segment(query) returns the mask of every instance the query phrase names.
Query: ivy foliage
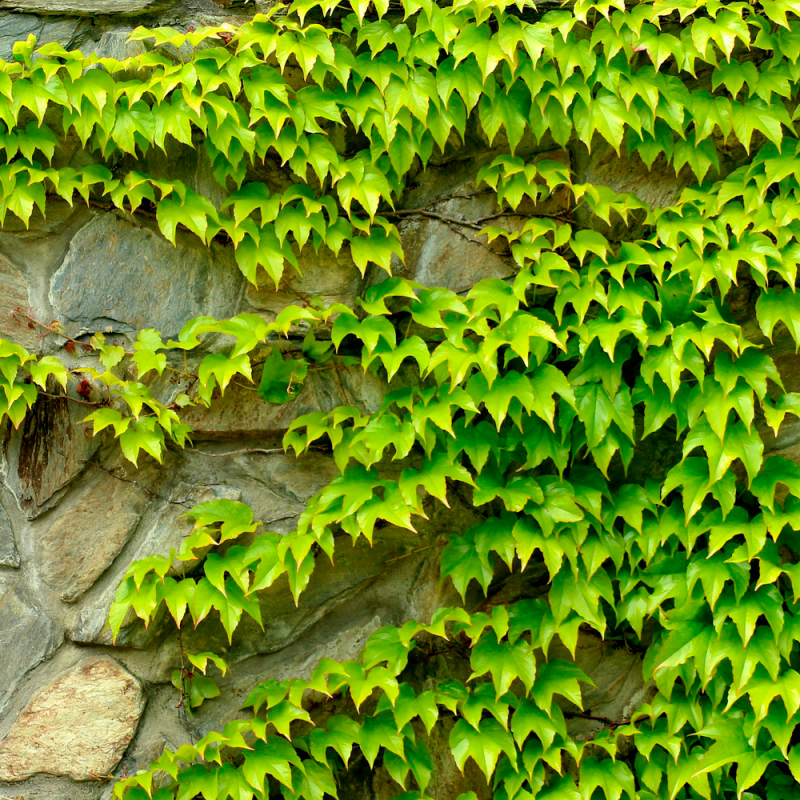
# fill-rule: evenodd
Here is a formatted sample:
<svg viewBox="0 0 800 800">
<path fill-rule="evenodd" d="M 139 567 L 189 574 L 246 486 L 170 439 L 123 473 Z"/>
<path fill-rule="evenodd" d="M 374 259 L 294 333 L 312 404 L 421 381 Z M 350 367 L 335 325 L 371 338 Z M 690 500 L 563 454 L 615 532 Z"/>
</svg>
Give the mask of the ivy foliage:
<svg viewBox="0 0 800 800">
<path fill-rule="evenodd" d="M 232 245 L 247 280 L 280 282 L 306 247 L 349 252 L 356 269 L 375 277 L 357 306 L 290 305 L 273 322 L 256 315 L 191 320 L 175 341 L 145 329 L 128 348 L 95 335 L 74 363 L 0 342 L 0 412 L 18 427 L 42 390 L 89 375 L 97 407 L 85 420 L 94 434 L 114 435 L 131 462 L 190 443 L 183 408 L 211 404 L 234 383 L 257 390 L 266 403 L 291 402 L 316 369 L 369 369 L 389 384 L 379 411 L 342 407 L 295 418 L 283 443 L 300 458 L 311 446 L 331 449 L 339 475 L 310 501 L 294 532 L 266 532 L 245 504 L 223 500 L 198 505 L 181 550 L 131 564 L 108 620 L 115 635 L 135 617 L 149 623 L 167 614 L 178 628 L 217 616 L 232 640 L 245 614 L 261 623 L 258 594 L 285 578 L 296 601 L 345 536 L 370 541 L 385 524 L 411 530 L 431 505 L 467 495 L 483 521 L 450 534 L 440 554 L 441 574 L 461 594 L 463 605 L 373 633 L 357 660 L 322 659 L 312 676 L 254 686 L 240 717 L 116 784 L 115 796 L 126 799 L 336 798 L 343 774 L 358 760 L 389 774 L 403 800 L 423 800 L 435 781 L 431 736 L 443 730 L 458 769 L 473 761 L 498 800 L 699 800 L 786 800 L 800 795 L 797 526 L 800 466 L 764 448 L 800 411 L 800 396 L 786 389 L 775 359 L 800 347 L 797 265 L 800 260 L 800 176 L 795 123 L 800 29 L 797 4 L 775 0 L 749 3 L 577 0 L 571 7 L 545 10 L 528 1 L 295 1 L 237 28 L 136 31 L 150 49 L 123 62 L 19 42 L 13 62 L 0 62 L 1 220 L 10 211 L 26 223 L 53 196 L 153 212 L 164 235 L 174 243 L 178 230 Z M 509 252 L 510 277 L 481 281 L 462 294 L 389 274 L 402 255 L 395 210 L 406 186 L 431 162 L 480 141 L 494 149 L 475 180 L 496 194 L 499 213 L 471 226 Z M 573 654 L 588 630 L 640 651 L 648 695 L 627 719 L 609 721 L 589 739 L 570 732 L 588 677 L 573 662 L 551 657 L 554 641 Z M 666 165 L 695 181 L 670 206 L 656 207 L 605 186 L 579 182 L 564 161 L 535 154 L 567 146 L 610 147 L 647 167 Z M 151 146 L 173 153 L 202 146 L 227 197 L 219 206 L 186 184 L 133 170 Z M 442 638 L 460 647 L 472 670 L 469 680 L 431 678 L 424 687 L 410 667 L 423 642 Z M 218 653 L 195 653 L 173 679 L 194 709 L 218 695 L 215 674 L 228 668 Z M 491 594 L 506 571 L 542 570 L 546 584 L 536 596 L 476 606 L 475 592 Z M 91 162 L 79 168 L 61 164 L 60 141 L 77 136 Z M 292 180 L 279 187 L 256 179 L 255 167 L 276 158 Z M 184 390 L 166 397 L 155 378 L 168 371 L 186 378 Z M 541 205 L 556 192 L 569 199 L 570 214 L 548 215 Z M 208 352 L 211 335 L 227 343 Z"/>
</svg>

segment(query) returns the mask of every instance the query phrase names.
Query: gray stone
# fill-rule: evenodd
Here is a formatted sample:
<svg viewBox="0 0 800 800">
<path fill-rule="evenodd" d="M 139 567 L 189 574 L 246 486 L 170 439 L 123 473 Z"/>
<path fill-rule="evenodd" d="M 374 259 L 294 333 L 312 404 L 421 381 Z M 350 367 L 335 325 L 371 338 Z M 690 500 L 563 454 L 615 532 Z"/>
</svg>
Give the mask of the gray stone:
<svg viewBox="0 0 800 800">
<path fill-rule="evenodd" d="M 405 256 L 405 268 L 397 271 L 427 286 L 437 286 L 447 288 L 457 293 L 465 291 L 478 281 L 487 278 L 504 278 L 514 273 L 514 265 L 510 258 L 501 255 L 498 247 L 487 245 L 484 238 L 477 238 L 475 230 L 448 224 L 438 220 L 422 217 L 407 220 L 399 225 Z M 438 214 L 458 219 L 473 220 L 493 213 L 497 207 L 492 203 L 479 198 L 472 200 L 448 200 L 436 209 Z"/>
<path fill-rule="evenodd" d="M 317 254 L 309 244 L 301 252 L 298 258 L 300 276 L 287 273 L 280 289 L 275 291 L 274 286 L 269 282 L 260 287 L 248 286 L 246 298 L 255 310 L 267 312 L 267 318 L 273 318 L 288 305 L 301 304 L 312 296 L 318 297 L 327 305 L 339 302 L 352 306 L 361 284 L 361 277 L 350 255 L 349 247 L 344 246 L 336 256 L 330 249 L 322 248 Z"/>
<path fill-rule="evenodd" d="M 30 350 L 36 350 L 41 340 L 40 331 L 33 324 L 18 312 L 29 314 L 31 309 L 31 300 L 29 292 L 29 282 L 24 274 L 8 260 L 0 256 L 0 311 L 0 338 L 11 340 Z"/>
<path fill-rule="evenodd" d="M 14 495 L 20 508 L 29 519 L 33 519 L 53 505 L 61 497 L 68 486 L 84 469 L 86 462 L 98 450 L 99 438 L 88 437 L 81 421 L 91 409 L 65 399 L 39 397 L 18 430 L 8 429 L 4 446 L 7 468 L 6 484 Z"/>
<path fill-rule="evenodd" d="M 223 396 L 214 400 L 209 409 L 198 406 L 187 410 L 183 418 L 199 436 L 264 436 L 283 433 L 297 416 L 315 411 L 330 411 L 338 405 L 354 405 L 369 413 L 379 409 L 386 385 L 372 373 L 363 373 L 360 368 L 344 368 L 311 372 L 303 387 L 292 401 L 278 405 L 265 402 L 257 392 L 231 384 Z"/>
<path fill-rule="evenodd" d="M 9 519 L 4 509 L 0 505 L 0 566 L 16 568 L 20 566 L 20 561 L 14 537 L 13 530 Z"/>
<path fill-rule="evenodd" d="M 58 42 L 68 49 L 76 48 L 81 44 L 89 25 L 86 20 L 71 18 L 40 18 L 33 14 L 28 14 L 4 11 L 0 13 L 0 59 L 11 60 L 14 42 L 26 40 L 28 35 L 32 33 L 37 37 L 37 47 L 53 42 Z M 17 6 L 7 2 L 2 2 L 0 8 L 11 8 Z"/>
<path fill-rule="evenodd" d="M 0 8 L 18 10 L 40 14 L 61 14 L 93 17 L 111 14 L 125 16 L 132 16 L 162 9 L 169 4 L 168 0 L 3 0 L 0 4 Z"/>
<path fill-rule="evenodd" d="M 59 645 L 62 639 L 54 623 L 39 610 L 28 604 L 18 591 L 0 583 L 0 672 L 0 712 L 6 706 L 14 691 L 25 676 L 34 668 L 52 655 Z"/>
<path fill-rule="evenodd" d="M 0 743 L 0 780 L 12 782 L 20 781 L 40 773 L 70 777 L 76 780 L 88 780 L 95 776 L 109 774 L 119 762 L 134 734 L 144 707 L 144 697 L 139 682 L 114 661 L 108 658 L 89 657 L 76 665 L 68 672 L 36 693 Z"/>
<path fill-rule="evenodd" d="M 201 627 L 184 632 L 184 643 L 190 651 L 226 652 L 232 663 L 256 654 L 280 653 L 279 659 L 254 666 L 275 677 L 308 674 L 323 653 L 336 658 L 354 658 L 371 632 L 383 625 L 398 625 L 409 619 L 428 619 L 442 601 L 444 590 L 438 586 L 438 552 L 429 546 L 430 539 L 406 530 L 389 527 L 376 531 L 372 546 L 362 540 L 353 546 L 346 534 L 336 539 L 335 565 L 322 553 L 318 554 L 313 577 L 296 606 L 284 578 L 259 595 L 264 631 L 249 617 L 243 617 L 230 646 L 217 617 L 208 619 Z M 253 677 L 245 668 L 236 668 L 236 682 Z"/>
<path fill-rule="evenodd" d="M 211 488 L 194 486 L 179 481 L 171 487 L 162 488 L 150 504 L 139 525 L 139 530 L 117 569 L 109 572 L 84 600 L 67 623 L 67 630 L 70 640 L 81 643 L 95 643 L 109 645 L 113 643 L 111 632 L 107 625 L 108 613 L 125 570 L 131 562 L 153 555 L 168 555 L 171 548 L 178 550 L 183 540 L 192 529 L 191 521 L 182 516 L 195 504 L 222 497 L 238 500 L 241 495 L 237 491 L 221 486 Z M 115 644 L 131 647 L 147 647 L 151 642 L 158 626 L 152 625 L 147 629 L 138 624 L 132 625 L 136 618 L 132 611 Z"/>
<path fill-rule="evenodd" d="M 427 286 L 445 287 L 457 292 L 464 292 L 480 280 L 487 278 L 504 278 L 516 273 L 518 268 L 501 239 L 489 244 L 486 236 L 479 235 L 476 229 L 457 225 L 456 220 L 473 223 L 483 220 L 480 224 L 497 224 L 511 231 L 519 230 L 525 222 L 524 216 L 533 213 L 533 208 L 524 203 L 519 206 L 520 217 L 506 216 L 498 220 L 485 220 L 501 211 L 494 192 L 486 192 L 486 185 L 476 186 L 477 163 L 473 162 L 456 174 L 445 170 L 436 179 L 404 197 L 404 206 L 421 209 L 440 215 L 436 218 L 410 214 L 399 225 L 405 256 L 405 264 L 395 263 L 394 270 Z M 536 213 L 557 214 L 566 211 L 568 198 L 564 190 L 556 190 L 551 197 L 536 204 Z M 555 150 L 530 159 L 534 162 L 545 159 L 569 163 L 569 158 L 565 151 Z"/>
<path fill-rule="evenodd" d="M 50 586 L 58 591 L 63 602 L 75 602 L 106 571 L 122 548 L 137 525 L 148 500 L 148 496 L 140 485 L 113 476 L 106 471 L 92 470 L 59 506 L 50 525 L 37 538 L 36 554 L 42 579 Z"/>
<path fill-rule="evenodd" d="M 102 214 L 94 218 L 75 235 L 62 265 L 51 280 L 50 301 L 58 318 L 72 334 L 100 331 L 129 334 L 143 328 L 156 328 L 165 339 L 177 336 L 182 326 L 191 318 L 202 315 L 225 317 L 235 312 L 244 279 L 229 257 L 214 259 L 214 250 L 190 242 L 188 237 L 178 236 L 178 246 L 174 247 L 156 231 L 110 214 Z"/>
<path fill-rule="evenodd" d="M 141 54 L 146 52 L 145 44 L 137 40 L 129 41 L 129 35 L 132 29 L 132 23 L 130 29 L 105 31 L 96 41 L 86 44 L 81 50 L 87 55 L 93 54 L 100 58 L 111 58 L 121 61 Z"/>
<path fill-rule="evenodd" d="M 643 680 L 642 658 L 640 654 L 601 639 L 595 634 L 582 632 L 579 636 L 574 662 L 594 681 L 595 685 L 581 684 L 584 712 L 596 718 L 608 719 L 617 722 L 629 719 L 634 710 L 646 699 L 647 687 Z M 602 721 L 573 717 L 570 722 L 570 731 L 579 734 L 590 734 L 606 726 Z M 559 643 L 554 643 L 547 657 L 573 661 L 571 654 Z"/>
</svg>

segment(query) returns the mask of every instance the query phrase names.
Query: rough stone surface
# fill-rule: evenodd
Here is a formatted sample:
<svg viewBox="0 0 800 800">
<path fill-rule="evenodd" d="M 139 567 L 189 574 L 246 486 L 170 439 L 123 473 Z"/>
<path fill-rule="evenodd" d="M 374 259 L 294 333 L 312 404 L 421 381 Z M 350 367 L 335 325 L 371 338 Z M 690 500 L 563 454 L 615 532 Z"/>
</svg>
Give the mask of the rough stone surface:
<svg viewBox="0 0 800 800">
<path fill-rule="evenodd" d="M 165 0 L 83 0 L 17 0 L 3 0 L 0 4 L 0 8 L 19 10 L 41 14 L 65 14 L 91 17 L 105 15 L 135 15 L 154 11 L 170 4 Z"/>
<path fill-rule="evenodd" d="M 19 554 L 16 545 L 13 530 L 9 519 L 4 509 L 0 505 L 0 567 L 10 567 L 14 568 L 19 567 L 20 563 Z"/>
<path fill-rule="evenodd" d="M 362 541 L 353 548 L 348 536 L 337 541 L 335 567 L 323 554 L 318 558 L 313 579 L 296 606 L 284 580 L 279 581 L 259 596 L 264 632 L 249 618 L 242 620 L 233 644 L 229 645 L 221 625 L 214 621 L 186 635 L 185 640 L 190 650 L 209 650 L 229 652 L 235 662 L 251 655 L 275 652 L 295 643 L 305 649 L 308 668 L 301 671 L 309 673 L 322 653 L 334 653 L 343 649 L 350 651 L 346 658 L 353 658 L 369 633 L 385 624 L 400 624 L 407 619 L 417 617 L 413 609 L 416 585 L 424 559 L 409 555 L 414 548 L 421 546 L 418 536 L 408 531 L 388 528 L 376 533 L 372 548 Z M 306 637 L 307 632 L 321 620 L 327 620 L 314 635 Z M 292 668 L 300 666 L 294 661 Z"/>
<path fill-rule="evenodd" d="M 16 688 L 29 672 L 53 653 L 58 646 L 62 638 L 54 623 L 41 611 L 31 606 L 16 589 L 0 580 L 0 713 L 4 709 Z"/>
<path fill-rule="evenodd" d="M 100 470 L 94 470 L 81 485 L 63 501 L 49 526 L 38 539 L 37 554 L 42 579 L 59 593 L 62 600 L 72 603 L 82 595 L 111 564 L 134 530 L 149 499 L 140 484 L 133 483 Z"/>
<path fill-rule="evenodd" d="M 404 206 L 418 208 L 439 215 L 435 218 L 410 214 L 399 224 L 405 257 L 405 264 L 396 263 L 394 269 L 428 286 L 440 286 L 462 293 L 483 278 L 504 278 L 516 273 L 516 266 L 508 251 L 499 243 L 488 244 L 486 236 L 479 236 L 474 228 L 457 225 L 458 220 L 475 224 L 495 214 L 500 210 L 493 192 L 476 187 L 476 164 L 470 164 L 460 170 L 446 170 L 426 181 L 416 190 L 409 193 Z M 553 214 L 565 210 L 567 198 L 565 190 L 556 190 L 551 197 L 539 204 L 539 213 Z M 569 164 L 568 154 L 561 150 L 555 150 L 530 159 L 534 162 L 545 158 Z M 524 218 L 506 217 L 503 223 L 511 230 L 519 229 Z M 522 215 L 529 211 L 523 204 L 518 208 Z"/>
<path fill-rule="evenodd" d="M 30 520 L 52 506 L 60 497 L 66 488 L 85 468 L 86 462 L 97 451 L 99 439 L 87 437 L 81 421 L 86 415 L 86 407 L 61 399 L 41 397 L 26 416 L 19 429 L 7 428 L 4 448 L 8 473 L 6 481 L 20 508 Z"/>
<path fill-rule="evenodd" d="M 312 372 L 292 403 L 277 405 L 265 403 L 257 393 L 233 384 L 227 388 L 224 396 L 214 401 L 208 409 L 198 406 L 189 410 L 183 417 L 198 434 L 208 436 L 258 436 L 283 433 L 297 416 L 317 410 L 328 411 L 341 404 L 358 406 L 368 413 L 378 409 L 384 392 L 379 378 L 370 373 L 365 374 L 358 368 Z"/>
<path fill-rule="evenodd" d="M 32 32 L 37 38 L 37 43 L 42 45 L 56 41 L 70 49 L 83 44 L 88 26 L 87 20 L 72 18 L 50 17 L 43 18 L 36 15 L 4 11 L 0 11 L 0 59 L 9 60 L 13 57 L 13 44 L 20 40 L 25 40 Z M 4 2 L 1 7 L 6 9 L 17 6 Z"/>
<path fill-rule="evenodd" d="M 594 681 L 595 685 L 582 684 L 582 693 L 585 712 L 596 718 L 605 718 L 616 722 L 627 720 L 638 705 L 646 701 L 647 688 L 642 677 L 642 659 L 640 654 L 630 652 L 623 646 L 617 646 L 601 639 L 595 634 L 580 634 L 574 662 Z M 576 733 L 591 733 L 604 727 L 602 722 L 574 717 L 570 720 L 570 730 Z M 549 656 L 571 661 L 572 657 L 562 644 L 553 644 Z"/>
<path fill-rule="evenodd" d="M 694 183 L 694 179 L 687 170 L 676 176 L 673 168 L 663 164 L 663 160 L 659 159 L 650 171 L 646 170 L 638 159 L 630 159 L 622 148 L 620 155 L 606 142 L 599 143 L 589 154 L 584 148 L 577 151 L 580 160 L 576 167 L 576 182 L 588 182 L 607 186 L 619 193 L 631 192 L 641 200 L 655 207 L 664 207 L 674 203 L 684 187 Z"/>
<path fill-rule="evenodd" d="M 72 668 L 69 672 L 36 693 L 17 719 L 0 745 L 0 781 L 20 781 L 38 773 L 67 776 L 77 780 L 89 780 L 95 775 L 108 774 L 117 765 L 134 734 L 144 706 L 144 696 L 139 682 L 112 659 L 89 657 Z"/>
<path fill-rule="evenodd" d="M 127 550 L 120 568 L 123 572 L 131 562 L 151 555 L 169 553 L 171 547 L 178 551 L 182 541 L 191 530 L 191 523 L 181 516 L 195 504 L 217 498 L 239 499 L 240 495 L 236 490 L 219 487 L 213 489 L 188 485 L 180 481 L 173 485 L 162 486 L 151 498 L 147 511 L 141 519 L 137 535 Z M 106 624 L 109 610 L 114 598 L 119 581 L 119 573 L 115 572 L 103 581 L 99 582 L 67 623 L 67 631 L 72 642 L 112 644 L 112 635 Z M 143 647 L 152 643 L 154 628 L 144 629 L 140 624 L 129 629 L 123 628 L 117 643 L 135 647 Z M 135 618 L 131 613 L 130 622 Z"/>
<path fill-rule="evenodd" d="M 352 305 L 361 283 L 360 274 L 354 269 L 348 246 L 343 247 L 337 256 L 326 248 L 321 248 L 318 254 L 309 244 L 301 253 L 298 260 L 301 275 L 294 275 L 284 282 L 288 288 L 275 292 L 273 284 L 266 284 L 259 287 L 248 286 L 246 299 L 254 309 L 266 312 L 268 317 L 274 317 L 288 305 L 301 303 L 308 297 L 319 297 L 325 305 L 341 302 Z"/>
<path fill-rule="evenodd" d="M 0 255 L 0 285 L 2 289 L 0 293 L 0 338 L 9 339 L 31 350 L 36 350 L 40 341 L 39 331 L 28 326 L 28 322 L 18 314 L 18 309 L 25 313 L 29 312 L 31 304 L 29 283 L 22 271 L 17 268 L 8 260 Z"/>
<path fill-rule="evenodd" d="M 229 261 L 219 264 L 214 260 L 212 250 L 186 243 L 178 249 L 174 247 L 155 230 L 107 214 L 93 218 L 73 239 L 63 263 L 51 280 L 50 300 L 58 318 L 75 334 L 90 332 L 130 333 L 149 326 L 162 332 L 164 339 L 177 336 L 184 323 L 191 318 L 202 315 L 224 317 L 234 313 L 242 284 L 242 276 Z"/>
</svg>

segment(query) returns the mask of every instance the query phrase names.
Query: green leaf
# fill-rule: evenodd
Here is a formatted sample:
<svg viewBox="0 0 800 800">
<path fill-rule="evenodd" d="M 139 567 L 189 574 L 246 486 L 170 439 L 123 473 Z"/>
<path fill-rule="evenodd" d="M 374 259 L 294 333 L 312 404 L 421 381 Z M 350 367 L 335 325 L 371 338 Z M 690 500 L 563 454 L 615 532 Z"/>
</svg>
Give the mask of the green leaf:
<svg viewBox="0 0 800 800">
<path fill-rule="evenodd" d="M 457 721 L 450 734 L 450 746 L 457 765 L 463 774 L 465 762 L 471 758 L 482 771 L 487 780 L 491 777 L 501 754 L 506 754 L 511 764 L 515 765 L 517 761 L 516 749 L 510 732 L 502 727 L 496 720 L 491 718 L 482 720 L 476 728 L 463 720 Z"/>
<path fill-rule="evenodd" d="M 599 788 L 608 800 L 618 800 L 623 794 L 631 800 L 635 800 L 636 796 L 634 777 L 629 768 L 624 762 L 607 759 L 602 760 L 592 757 L 581 760 L 580 773 L 580 790 L 582 800 L 590 800 L 595 789 Z"/>
<path fill-rule="evenodd" d="M 262 375 L 258 387 L 258 392 L 266 402 L 280 404 L 292 401 L 302 387 L 308 373 L 308 362 L 304 359 L 284 359 L 277 347 L 273 348 L 264 363 Z"/>
<path fill-rule="evenodd" d="M 536 664 L 530 646 L 522 640 L 513 643 L 499 642 L 496 635 L 492 631 L 483 637 L 473 649 L 470 661 L 473 669 L 470 680 L 490 672 L 497 698 L 506 693 L 516 679 L 520 679 L 528 692 L 533 688 L 536 672 Z"/>
<path fill-rule="evenodd" d="M 154 417 L 144 417 L 135 420 L 119 435 L 120 445 L 124 456 L 136 466 L 139 454 L 143 450 L 161 463 L 164 447 L 164 433 Z"/>
</svg>

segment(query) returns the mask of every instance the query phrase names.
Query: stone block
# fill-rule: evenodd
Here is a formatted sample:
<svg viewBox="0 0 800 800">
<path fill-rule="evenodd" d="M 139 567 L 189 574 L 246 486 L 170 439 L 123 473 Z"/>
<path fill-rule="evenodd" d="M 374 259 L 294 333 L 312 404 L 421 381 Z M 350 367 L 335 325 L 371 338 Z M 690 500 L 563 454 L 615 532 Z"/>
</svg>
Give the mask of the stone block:
<svg viewBox="0 0 800 800">
<path fill-rule="evenodd" d="M 63 638 L 54 623 L 38 609 L 30 605 L 17 589 L 0 583 L 0 658 L 0 712 L 4 709 L 18 685 L 27 674 L 43 661 L 50 657 L 60 644 Z"/>
<path fill-rule="evenodd" d="M 8 11 L 0 11 L 0 59 L 9 60 L 13 58 L 12 48 L 17 41 L 24 40 L 32 33 L 37 36 L 37 45 L 40 46 L 57 41 L 69 49 L 80 46 L 90 25 L 86 19 L 50 17 L 44 19 L 34 14 L 19 13 Z M 19 7 L 8 2 L 3 2 L 0 7 L 4 8 Z"/>
<path fill-rule="evenodd" d="M 494 193 L 476 185 L 478 168 L 489 160 L 485 158 L 469 163 L 456 172 L 441 169 L 432 180 L 404 198 L 406 207 L 422 209 L 439 217 L 409 214 L 398 223 L 405 255 L 405 266 L 397 265 L 398 272 L 427 286 L 445 287 L 457 292 L 465 292 L 478 281 L 487 278 L 505 278 L 516 273 L 518 268 L 501 239 L 489 244 L 486 236 L 478 236 L 475 228 L 458 225 L 457 221 L 481 224 L 496 224 L 513 231 L 520 229 L 526 217 L 536 211 L 527 201 L 518 206 L 521 216 L 506 215 L 501 218 L 493 217 L 502 211 Z M 537 204 L 535 208 L 539 213 L 554 214 L 567 210 L 568 197 L 565 190 L 557 189 L 550 197 Z M 560 149 L 530 157 L 531 162 L 547 159 L 569 164 L 568 154 Z"/>
<path fill-rule="evenodd" d="M 37 536 L 36 554 L 39 561 L 39 571 L 44 582 L 56 590 L 64 602 L 75 602 L 106 571 L 128 540 L 134 530 L 149 499 L 140 482 L 135 483 L 94 468 L 88 473 L 79 486 L 68 495 L 51 515 L 52 519 L 48 527 Z"/>
<path fill-rule="evenodd" d="M 607 725 L 597 720 L 601 718 L 617 722 L 629 719 L 631 714 L 646 698 L 647 687 L 643 680 L 642 655 L 601 639 L 594 633 L 580 633 L 574 663 L 593 680 L 595 685 L 581 684 L 584 712 L 595 719 L 572 717 L 569 727 L 571 732 L 579 734 L 595 732 Z M 554 642 L 548 657 L 572 661 L 572 657 L 560 642 Z"/>
<path fill-rule="evenodd" d="M 62 398 L 39 397 L 37 401 L 18 429 L 7 428 L 2 448 L 7 466 L 6 485 L 14 495 L 20 508 L 29 519 L 33 519 L 56 503 L 71 482 L 84 470 L 86 462 L 98 449 L 100 439 L 87 436 L 81 421 L 92 408 Z"/>
<path fill-rule="evenodd" d="M 13 530 L 9 519 L 4 509 L 0 505 L 0 566 L 16 568 L 20 566 L 20 561 L 14 537 Z"/>
<path fill-rule="evenodd" d="M 41 341 L 40 330 L 28 326 L 33 324 L 22 318 L 17 313 L 18 308 L 27 314 L 32 306 L 30 294 L 30 284 L 26 275 L 6 258 L 0 256 L 0 338 L 10 340 L 34 352 L 39 346 Z"/>
<path fill-rule="evenodd" d="M 19 10 L 36 14 L 51 15 L 71 15 L 92 17 L 106 15 L 135 16 L 141 14 L 155 12 L 171 5 L 171 0 L 1 0 L 0 9 L 6 9 Z"/>
<path fill-rule="evenodd" d="M 183 516 L 194 504 L 222 497 L 239 499 L 239 494 L 222 486 L 210 488 L 190 485 L 179 480 L 158 487 L 138 526 L 138 530 L 124 556 L 84 598 L 67 620 L 67 630 L 70 640 L 81 643 L 95 643 L 109 645 L 113 643 L 111 632 L 107 625 L 108 613 L 123 575 L 131 562 L 152 555 L 168 555 L 171 548 L 178 550 L 184 538 L 191 530 L 191 522 Z M 131 647 L 147 647 L 158 632 L 158 625 L 152 625 L 147 629 L 137 624 L 122 629 L 116 644 Z M 163 484 L 170 471 L 177 468 L 173 459 L 165 471 L 157 473 Z M 131 613 L 129 622 L 134 622 L 135 616 Z"/>
<path fill-rule="evenodd" d="M 285 307 L 293 304 L 302 305 L 308 297 L 319 296 L 325 305 L 341 302 L 352 307 L 362 282 L 361 276 L 350 255 L 349 247 L 344 245 L 337 256 L 325 246 L 317 253 L 309 243 L 300 253 L 298 257 L 300 275 L 294 275 L 288 270 L 282 283 L 287 287 L 275 292 L 273 284 L 268 282 L 259 288 L 248 284 L 246 299 L 255 310 L 266 312 L 267 317 L 272 319 Z"/>
<path fill-rule="evenodd" d="M 313 577 L 296 606 L 284 577 L 259 595 L 263 630 L 248 616 L 243 617 L 230 645 L 216 615 L 212 615 L 198 628 L 184 632 L 184 645 L 191 651 L 225 652 L 233 663 L 257 654 L 285 653 L 281 675 L 307 675 L 323 654 L 336 658 L 354 658 L 370 632 L 385 624 L 400 624 L 411 618 L 425 618 L 432 613 L 441 597 L 437 586 L 438 568 L 436 551 L 428 547 L 429 540 L 407 530 L 387 527 L 376 531 L 372 546 L 362 539 L 354 546 L 346 535 L 336 538 L 335 565 L 322 553 L 318 554 Z M 237 667 L 236 674 L 247 679 L 247 674 Z M 268 673 L 276 674 L 271 665 Z"/>
<path fill-rule="evenodd" d="M 65 776 L 80 781 L 110 773 L 121 759 L 135 732 L 144 707 L 144 697 L 140 683 L 112 659 L 101 657 L 87 657 L 50 684 L 38 690 L 13 724 L 0 745 L 0 781 L 18 782 L 37 774 Z"/>
<path fill-rule="evenodd" d="M 214 400 L 209 408 L 198 406 L 187 410 L 181 417 L 190 425 L 198 436 L 252 436 L 282 434 L 297 416 L 315 411 L 330 411 L 339 404 L 356 406 L 369 413 L 379 409 L 385 388 L 381 380 L 371 373 L 363 373 L 360 368 L 345 368 L 311 372 L 303 387 L 291 402 L 276 405 L 265 402 L 256 392 L 234 385 L 229 386 L 222 397 Z"/>
<path fill-rule="evenodd" d="M 74 236 L 61 266 L 50 281 L 50 301 L 57 317 L 73 336 L 97 331 L 129 334 L 145 327 L 160 330 L 164 339 L 175 337 L 189 319 L 203 315 L 224 318 L 236 312 L 244 279 L 228 254 L 215 258 L 214 251 L 179 235 L 177 248 L 169 243 L 158 231 L 131 222 L 109 213 L 96 216 Z"/>
</svg>

